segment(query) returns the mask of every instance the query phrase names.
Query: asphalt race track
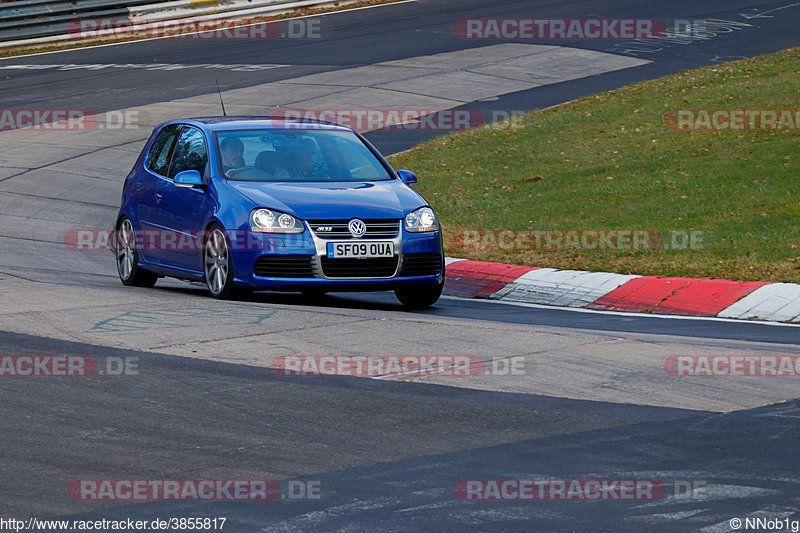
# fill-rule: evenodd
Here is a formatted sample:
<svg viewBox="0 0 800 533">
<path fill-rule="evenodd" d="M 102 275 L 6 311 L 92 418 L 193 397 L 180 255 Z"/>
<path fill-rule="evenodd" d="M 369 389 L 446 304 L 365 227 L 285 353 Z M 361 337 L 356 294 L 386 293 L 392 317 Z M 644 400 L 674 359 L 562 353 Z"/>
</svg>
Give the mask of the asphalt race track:
<svg viewBox="0 0 800 533">
<path fill-rule="evenodd" d="M 98 126 L 81 132 L 0 130 L 0 356 L 83 356 L 99 362 L 92 377 L 0 377 L 0 519 L 144 520 L 197 517 L 226 519 L 223 531 L 732 531 L 731 519 L 800 520 L 800 474 L 795 451 L 800 432 L 797 384 L 792 378 L 683 378 L 669 375 L 664 362 L 677 355 L 800 355 L 800 326 L 726 320 L 632 315 L 519 305 L 445 297 L 426 312 L 405 312 L 391 293 L 329 295 L 315 300 L 293 294 L 260 293 L 236 302 L 214 301 L 200 284 L 161 279 L 153 290 L 122 287 L 109 251 L 78 251 L 67 245 L 69 231 L 112 226 L 123 181 L 154 125 L 168 118 L 219 114 L 218 78 L 229 114 L 268 114 L 287 109 L 438 108 L 498 119 L 658 76 L 799 45 L 800 3 L 788 1 L 567 2 L 420 0 L 321 17 L 319 37 L 261 41 L 162 39 L 0 60 L 0 109 L 83 109 L 99 114 Z M 673 22 L 714 19 L 720 29 L 660 42 L 463 40 L 453 35 L 453 23 L 462 18 L 647 18 Z M 483 370 L 466 377 L 434 376 L 419 378 L 282 377 L 270 369 L 276 358 L 297 355 L 480 357 Z M 281 495 L 271 501 L 92 501 L 71 490 L 81 480 L 198 480 L 276 480 Z M 462 501 L 465 481 L 520 480 L 654 480 L 660 497 L 607 501 Z M 443 132 L 378 127 L 366 135 L 385 153 L 395 153 Z M 117 128 L 117 117 L 135 117 L 136 121 Z M 511 361 L 521 362 L 521 372 L 507 372 Z"/>
</svg>

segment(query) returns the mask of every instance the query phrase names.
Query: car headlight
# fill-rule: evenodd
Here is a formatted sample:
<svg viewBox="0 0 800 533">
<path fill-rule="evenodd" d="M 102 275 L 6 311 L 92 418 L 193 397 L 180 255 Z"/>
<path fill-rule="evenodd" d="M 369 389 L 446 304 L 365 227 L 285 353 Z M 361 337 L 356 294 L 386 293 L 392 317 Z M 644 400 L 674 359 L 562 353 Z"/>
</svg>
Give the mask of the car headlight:
<svg viewBox="0 0 800 533">
<path fill-rule="evenodd" d="M 292 215 L 263 208 L 259 208 L 252 211 L 250 215 L 250 229 L 255 232 L 276 233 L 301 233 L 305 230 L 302 222 Z"/>
<path fill-rule="evenodd" d="M 404 220 L 405 229 L 410 232 L 428 232 L 435 231 L 439 229 L 438 221 L 434 212 L 430 207 L 423 207 L 412 212 L 407 215 Z"/>
</svg>

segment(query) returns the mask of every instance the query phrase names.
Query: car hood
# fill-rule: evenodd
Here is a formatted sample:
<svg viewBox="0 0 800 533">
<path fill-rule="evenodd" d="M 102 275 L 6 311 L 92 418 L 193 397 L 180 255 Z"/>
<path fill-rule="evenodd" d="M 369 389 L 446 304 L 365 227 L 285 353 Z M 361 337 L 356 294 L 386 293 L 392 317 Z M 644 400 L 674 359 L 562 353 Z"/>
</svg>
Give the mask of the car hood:
<svg viewBox="0 0 800 533">
<path fill-rule="evenodd" d="M 259 206 L 287 212 L 302 219 L 346 219 L 355 217 L 364 218 L 402 218 L 409 212 L 426 204 L 423 198 L 399 180 L 393 180 L 373 182 L 328 182 L 302 183 L 280 182 L 248 182 L 231 180 L 227 182 L 229 186 Z"/>
</svg>

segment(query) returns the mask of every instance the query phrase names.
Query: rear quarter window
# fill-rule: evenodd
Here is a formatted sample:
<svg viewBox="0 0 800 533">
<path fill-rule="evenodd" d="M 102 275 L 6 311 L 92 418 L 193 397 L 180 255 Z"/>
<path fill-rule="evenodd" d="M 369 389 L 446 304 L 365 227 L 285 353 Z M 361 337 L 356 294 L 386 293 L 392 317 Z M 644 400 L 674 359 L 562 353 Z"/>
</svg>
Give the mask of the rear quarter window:
<svg viewBox="0 0 800 533">
<path fill-rule="evenodd" d="M 147 163 L 147 167 L 152 171 L 163 176 L 167 176 L 170 163 L 171 154 L 180 130 L 180 125 L 170 125 L 163 128 L 156 139 L 148 156 Z"/>
</svg>

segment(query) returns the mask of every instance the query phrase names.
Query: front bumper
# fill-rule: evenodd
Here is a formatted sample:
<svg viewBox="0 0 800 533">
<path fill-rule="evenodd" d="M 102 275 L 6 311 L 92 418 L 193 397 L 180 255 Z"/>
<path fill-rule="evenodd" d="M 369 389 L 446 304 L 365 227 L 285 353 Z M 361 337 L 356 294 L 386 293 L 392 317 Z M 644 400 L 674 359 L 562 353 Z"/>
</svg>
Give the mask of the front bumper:
<svg viewBox="0 0 800 533">
<path fill-rule="evenodd" d="M 238 285 L 254 289 L 266 289 L 292 291 L 307 288 L 323 289 L 327 291 L 354 291 L 387 290 L 410 285 L 423 286 L 434 286 L 442 282 L 444 275 L 444 262 L 441 231 L 416 234 L 407 232 L 401 227 L 398 235 L 392 238 L 367 240 L 393 243 L 395 254 L 393 258 L 362 259 L 330 259 L 327 254 L 327 243 L 332 242 L 344 242 L 337 239 L 324 239 L 317 236 L 308 227 L 302 234 L 288 235 L 248 232 L 247 238 L 249 245 L 243 248 L 231 243 L 235 280 Z M 348 242 L 358 242 L 354 239 Z"/>
</svg>

